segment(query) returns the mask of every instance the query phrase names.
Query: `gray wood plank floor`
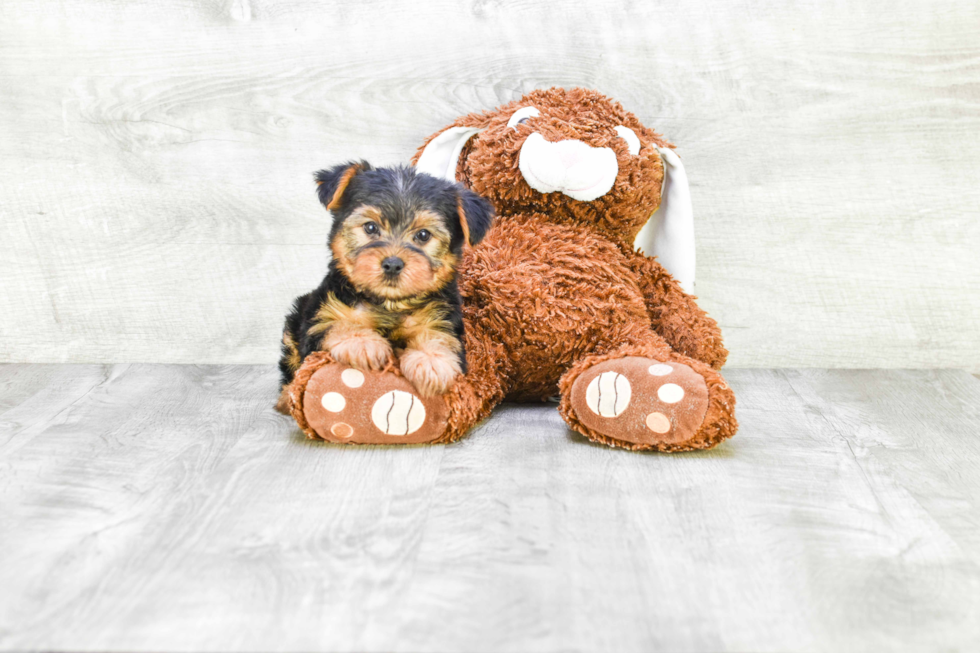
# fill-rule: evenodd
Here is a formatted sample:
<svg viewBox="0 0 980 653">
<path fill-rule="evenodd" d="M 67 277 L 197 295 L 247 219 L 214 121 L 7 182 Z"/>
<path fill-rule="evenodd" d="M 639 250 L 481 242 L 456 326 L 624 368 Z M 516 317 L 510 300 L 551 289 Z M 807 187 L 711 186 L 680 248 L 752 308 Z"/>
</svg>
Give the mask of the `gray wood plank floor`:
<svg viewBox="0 0 980 653">
<path fill-rule="evenodd" d="M 727 374 L 739 397 L 740 434 L 713 451 L 678 455 L 637 454 L 595 446 L 566 430 L 552 406 L 505 406 L 466 439 L 452 446 L 393 448 L 336 446 L 305 441 L 289 420 L 271 411 L 277 377 L 270 366 L 6 366 L 0 374 L 0 649 L 293 651 L 610 650 L 978 650 L 980 640 L 980 381 L 963 371 L 730 370 Z"/>
</svg>

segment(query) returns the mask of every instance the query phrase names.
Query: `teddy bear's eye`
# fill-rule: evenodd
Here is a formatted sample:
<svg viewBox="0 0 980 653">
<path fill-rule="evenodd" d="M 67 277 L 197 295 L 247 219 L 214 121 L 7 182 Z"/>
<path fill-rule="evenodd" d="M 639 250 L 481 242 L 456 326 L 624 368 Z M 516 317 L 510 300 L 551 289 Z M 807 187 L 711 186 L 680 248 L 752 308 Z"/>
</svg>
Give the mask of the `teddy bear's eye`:
<svg viewBox="0 0 980 653">
<path fill-rule="evenodd" d="M 628 146 L 628 151 L 633 155 L 638 155 L 641 143 L 633 130 L 621 125 L 615 128 L 615 130 L 619 136 L 625 140 Z"/>
<path fill-rule="evenodd" d="M 508 127 L 516 129 L 518 124 L 524 124 L 532 117 L 536 117 L 540 115 L 540 113 L 534 106 L 527 106 L 519 109 L 511 116 L 508 122 Z"/>
</svg>

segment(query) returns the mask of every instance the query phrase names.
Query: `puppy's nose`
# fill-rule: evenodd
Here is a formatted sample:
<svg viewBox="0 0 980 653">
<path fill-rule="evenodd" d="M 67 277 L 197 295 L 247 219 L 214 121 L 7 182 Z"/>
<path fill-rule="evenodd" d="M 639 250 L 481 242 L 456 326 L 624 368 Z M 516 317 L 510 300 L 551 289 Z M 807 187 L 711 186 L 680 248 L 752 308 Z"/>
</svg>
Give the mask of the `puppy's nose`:
<svg viewBox="0 0 980 653">
<path fill-rule="evenodd" d="M 394 256 L 389 256 L 382 261 L 381 265 L 382 269 L 386 275 L 391 275 L 393 276 L 399 274 L 403 269 L 405 264 L 403 260 Z"/>
</svg>

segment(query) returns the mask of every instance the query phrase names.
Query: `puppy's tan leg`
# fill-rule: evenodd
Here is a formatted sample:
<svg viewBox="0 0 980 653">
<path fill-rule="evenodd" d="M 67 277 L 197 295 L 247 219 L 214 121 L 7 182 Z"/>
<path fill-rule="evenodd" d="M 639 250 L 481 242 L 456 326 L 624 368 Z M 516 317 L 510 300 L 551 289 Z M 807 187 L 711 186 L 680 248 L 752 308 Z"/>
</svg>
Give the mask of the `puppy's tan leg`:
<svg viewBox="0 0 980 653">
<path fill-rule="evenodd" d="M 376 332 L 367 330 L 347 329 L 340 330 L 334 329 L 325 339 L 323 349 L 329 352 L 336 362 L 344 363 L 358 369 L 382 370 L 393 353 L 390 345 L 386 339 Z"/>
<path fill-rule="evenodd" d="M 376 319 L 372 311 L 364 306 L 347 306 L 331 295 L 323 304 L 317 314 L 317 324 L 310 328 L 310 333 L 327 332 L 320 349 L 330 353 L 334 360 L 360 369 L 379 370 L 383 369 L 393 354 L 391 345 L 376 329 Z"/>
<path fill-rule="evenodd" d="M 453 385 L 462 372 L 458 352 L 458 342 L 455 349 L 447 343 L 439 340 L 432 340 L 425 342 L 417 343 L 403 352 L 400 358 L 400 367 L 403 374 L 423 396 L 433 396 L 445 394 Z"/>
<path fill-rule="evenodd" d="M 288 390 L 289 386 L 287 385 L 282 388 L 278 401 L 275 406 L 275 410 L 285 415 L 290 415 L 290 399 Z"/>
<path fill-rule="evenodd" d="M 460 358 L 461 346 L 458 340 L 450 333 L 448 323 L 443 320 L 438 310 L 424 309 L 407 319 L 396 335 L 406 343 L 406 347 L 400 356 L 400 367 L 403 374 L 423 396 L 434 396 L 444 394 L 450 390 L 462 372 Z"/>
</svg>

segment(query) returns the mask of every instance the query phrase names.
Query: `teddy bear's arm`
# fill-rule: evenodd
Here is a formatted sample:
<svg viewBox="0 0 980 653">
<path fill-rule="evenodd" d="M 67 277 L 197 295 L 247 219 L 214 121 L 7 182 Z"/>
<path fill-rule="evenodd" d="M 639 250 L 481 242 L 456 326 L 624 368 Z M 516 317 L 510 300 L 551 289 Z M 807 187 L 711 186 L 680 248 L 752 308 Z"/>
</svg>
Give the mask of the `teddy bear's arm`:
<svg viewBox="0 0 980 653">
<path fill-rule="evenodd" d="M 629 264 L 636 274 L 654 330 L 666 340 L 674 350 L 719 369 L 724 365 L 729 353 L 723 344 L 721 331 L 716 322 L 696 304 L 695 297 L 684 292 L 676 281 L 656 259 L 646 257 L 639 253 L 630 252 Z"/>
</svg>

